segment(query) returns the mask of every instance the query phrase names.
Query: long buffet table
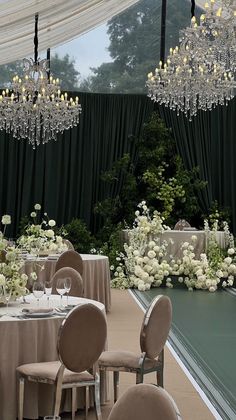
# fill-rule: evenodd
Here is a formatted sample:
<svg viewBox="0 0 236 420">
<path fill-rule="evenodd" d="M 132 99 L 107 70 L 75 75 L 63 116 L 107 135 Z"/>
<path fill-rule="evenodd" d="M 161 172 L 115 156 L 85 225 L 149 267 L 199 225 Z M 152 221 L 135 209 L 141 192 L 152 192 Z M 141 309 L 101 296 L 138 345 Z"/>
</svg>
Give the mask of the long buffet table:
<svg viewBox="0 0 236 420">
<path fill-rule="evenodd" d="M 208 239 L 205 231 L 195 230 L 188 230 L 184 231 L 176 230 L 167 230 L 157 236 L 160 242 L 160 244 L 164 241 L 168 241 L 167 256 L 169 259 L 174 258 L 174 259 L 182 257 L 182 253 L 181 246 L 184 242 L 191 242 L 191 238 L 194 234 L 197 238 L 195 245 L 195 249 L 194 251 L 196 258 L 199 258 L 201 253 L 205 252 L 207 248 Z M 217 241 L 221 248 L 225 248 L 225 235 L 223 231 L 218 231 L 216 234 Z M 128 234 L 129 230 L 122 230 L 122 241 L 128 243 L 129 239 Z"/>
</svg>

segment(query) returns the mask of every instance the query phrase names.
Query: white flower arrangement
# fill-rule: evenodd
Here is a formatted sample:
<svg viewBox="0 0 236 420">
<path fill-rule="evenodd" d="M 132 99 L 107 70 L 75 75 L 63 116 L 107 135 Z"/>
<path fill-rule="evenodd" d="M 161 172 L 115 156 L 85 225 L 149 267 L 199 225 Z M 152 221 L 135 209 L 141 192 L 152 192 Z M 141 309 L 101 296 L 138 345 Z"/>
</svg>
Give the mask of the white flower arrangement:
<svg viewBox="0 0 236 420">
<path fill-rule="evenodd" d="M 161 233 L 170 228 L 164 225 L 163 220 L 155 210 L 151 218 L 145 200 L 138 205 L 139 210 L 135 211 L 135 218 L 134 227 L 129 232 L 129 244 L 124 244 L 124 253 L 120 253 L 117 257 L 117 267 L 112 267 L 113 277 L 112 283 L 113 287 L 124 288 L 132 287 L 137 288 L 141 291 L 147 290 L 151 287 L 159 287 L 165 279 L 166 286 L 172 288 L 173 284 L 172 280 L 170 276 L 177 276 L 180 283 L 184 283 L 190 291 L 197 289 L 209 290 L 211 292 L 215 292 L 220 284 L 223 287 L 232 286 L 236 275 L 236 251 L 234 245 L 234 239 L 226 222 L 223 224 L 226 249 L 224 250 L 220 247 L 217 241 L 218 222 L 216 220 L 211 230 L 207 221 L 204 221 L 204 226 L 207 244 L 207 248 L 206 253 L 202 253 L 199 259 L 197 259 L 194 252 L 197 240 L 197 236 L 193 234 L 190 242 L 184 242 L 181 247 L 182 257 L 176 260 L 167 255 L 168 242 L 161 240 Z"/>
<path fill-rule="evenodd" d="M 0 248 L 1 252 L 0 273 L 0 287 L 3 292 L 4 287 L 7 291 L 11 291 L 11 298 L 15 299 L 28 293 L 27 285 L 28 277 L 26 274 L 21 273 L 22 266 L 24 265 L 24 260 L 21 259 L 20 254 L 20 250 L 15 247 L 11 247 L 7 245 L 7 240 L 6 242 L 1 234 L 0 236 Z M 2 293 L 0 300 L 4 302 L 4 293 Z"/>
<path fill-rule="evenodd" d="M 60 236 L 55 234 L 54 230 L 52 228 L 56 226 L 56 221 L 51 219 L 47 221 L 44 218 L 41 223 L 42 224 L 37 224 L 37 213 L 41 208 L 41 204 L 35 204 L 34 209 L 37 211 L 30 214 L 33 219 L 34 223 L 27 225 L 25 229 L 25 233 L 17 241 L 20 248 L 25 250 L 31 253 L 37 254 L 48 253 L 48 254 L 57 252 L 58 253 L 64 252 L 68 249 L 67 245 L 63 242 L 63 238 Z"/>
</svg>

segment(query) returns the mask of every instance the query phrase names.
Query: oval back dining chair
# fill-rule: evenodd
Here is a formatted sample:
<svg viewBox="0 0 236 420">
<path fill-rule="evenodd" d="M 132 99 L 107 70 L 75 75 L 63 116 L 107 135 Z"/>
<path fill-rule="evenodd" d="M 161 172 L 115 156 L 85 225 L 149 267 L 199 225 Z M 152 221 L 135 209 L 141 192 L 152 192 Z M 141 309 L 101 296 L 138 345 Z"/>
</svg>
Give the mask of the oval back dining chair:
<svg viewBox="0 0 236 420">
<path fill-rule="evenodd" d="M 164 389 L 151 384 L 139 384 L 130 387 L 119 399 L 113 407 L 107 420 L 128 420 L 132 419 L 137 420 L 181 420 L 181 416 L 176 404 L 172 398 Z"/>
<path fill-rule="evenodd" d="M 52 293 L 55 294 L 57 293 L 56 288 L 58 279 L 62 279 L 69 278 L 71 279 L 71 288 L 69 292 L 69 295 L 79 297 L 83 296 L 83 281 L 81 276 L 79 272 L 74 269 L 70 267 L 64 267 L 55 272 L 52 278 Z"/>
<path fill-rule="evenodd" d="M 86 419 L 88 410 L 89 387 L 93 386 L 97 420 L 101 420 L 100 397 L 100 384 L 98 366 L 97 361 L 105 345 L 107 329 L 105 317 L 101 310 L 91 303 L 85 303 L 74 308 L 67 316 L 60 327 L 57 344 L 59 361 L 25 364 L 18 367 L 17 370 L 19 377 L 18 420 L 23 420 L 24 384 L 26 380 L 34 382 L 50 384 L 54 386 L 55 393 L 54 404 L 54 415 L 59 415 L 62 389 L 72 388 L 72 420 L 75 420 L 76 402 L 76 388 L 81 387 L 85 387 L 86 391 Z"/>
<path fill-rule="evenodd" d="M 75 251 L 71 250 L 69 250 L 64 252 L 63 252 L 58 259 L 57 264 L 56 262 L 56 267 L 55 271 L 57 271 L 62 268 L 65 267 L 70 267 L 74 269 L 79 272 L 82 277 L 83 273 L 83 261 L 79 253 Z"/>
<path fill-rule="evenodd" d="M 63 239 L 63 244 L 64 242 L 67 246 L 69 251 L 70 250 L 74 250 L 74 247 L 72 243 L 67 239 Z"/>
<path fill-rule="evenodd" d="M 114 401 L 116 401 L 118 397 L 118 392 L 119 372 L 121 371 L 135 373 L 136 375 L 136 383 L 142 383 L 145 374 L 155 371 L 157 376 L 157 384 L 163 387 L 164 352 L 164 346 L 168 336 L 171 325 L 172 317 L 172 307 L 171 302 L 168 296 L 159 295 L 154 298 L 146 312 L 143 321 L 140 333 L 140 343 L 141 353 L 138 354 L 123 350 L 113 351 L 104 351 L 99 359 L 99 364 L 100 372 L 105 371 L 113 371 L 114 393 Z"/>
</svg>

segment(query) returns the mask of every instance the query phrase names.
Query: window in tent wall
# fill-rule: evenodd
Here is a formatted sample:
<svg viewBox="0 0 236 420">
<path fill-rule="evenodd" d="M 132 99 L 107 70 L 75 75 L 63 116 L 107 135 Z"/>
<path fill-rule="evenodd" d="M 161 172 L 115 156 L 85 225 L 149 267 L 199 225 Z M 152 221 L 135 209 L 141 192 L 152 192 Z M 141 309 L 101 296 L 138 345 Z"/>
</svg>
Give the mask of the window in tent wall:
<svg viewBox="0 0 236 420">
<path fill-rule="evenodd" d="M 63 45 L 51 49 L 51 72 L 61 80 L 61 89 L 70 91 L 74 90 L 107 93 L 146 93 L 145 83 L 147 78 L 147 73 L 154 70 L 159 63 L 160 47 L 161 7 L 162 0 L 142 0 L 99 27 Z M 169 51 L 169 48 L 178 45 L 179 30 L 189 25 L 191 15 L 190 10 L 191 4 L 190 0 L 167 0 L 166 36 L 166 55 Z M 15 72 L 21 73 L 20 62 L 0 66 L 0 87 L 7 87 Z M 39 54 L 41 58 L 46 57 L 46 52 Z"/>
</svg>

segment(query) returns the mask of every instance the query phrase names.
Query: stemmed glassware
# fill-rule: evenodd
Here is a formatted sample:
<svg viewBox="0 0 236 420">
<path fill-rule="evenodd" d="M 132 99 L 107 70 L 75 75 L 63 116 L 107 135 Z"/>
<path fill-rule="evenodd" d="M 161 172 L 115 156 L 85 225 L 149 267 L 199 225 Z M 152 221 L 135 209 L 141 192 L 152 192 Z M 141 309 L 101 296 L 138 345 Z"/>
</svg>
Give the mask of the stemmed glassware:
<svg viewBox="0 0 236 420">
<path fill-rule="evenodd" d="M 50 281 L 46 281 L 44 287 L 45 293 L 47 297 L 47 305 L 49 308 L 49 300 L 52 293 L 52 282 Z"/>
<path fill-rule="evenodd" d="M 63 278 L 59 278 L 57 281 L 56 289 L 58 293 L 59 295 L 60 293 L 61 298 L 60 302 L 60 306 L 63 307 L 62 300 L 63 295 L 66 293 L 65 284 L 65 279 Z"/>
<path fill-rule="evenodd" d="M 67 307 L 68 305 L 68 296 L 71 289 L 71 278 L 65 278 L 64 281 L 64 286 L 66 291 L 67 299 Z"/>
<path fill-rule="evenodd" d="M 42 282 L 36 281 L 35 281 L 33 285 L 33 289 L 32 290 L 34 295 L 37 300 L 37 304 L 39 307 L 39 300 L 44 294 L 44 284 Z"/>
<path fill-rule="evenodd" d="M 7 308 L 8 308 L 9 302 L 11 298 L 12 292 L 12 290 L 7 288 L 4 285 L 3 287 L 3 292 L 4 298 L 7 304 Z"/>
</svg>

